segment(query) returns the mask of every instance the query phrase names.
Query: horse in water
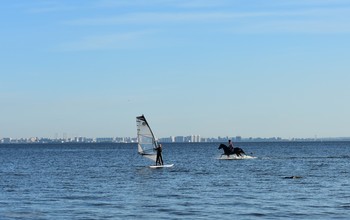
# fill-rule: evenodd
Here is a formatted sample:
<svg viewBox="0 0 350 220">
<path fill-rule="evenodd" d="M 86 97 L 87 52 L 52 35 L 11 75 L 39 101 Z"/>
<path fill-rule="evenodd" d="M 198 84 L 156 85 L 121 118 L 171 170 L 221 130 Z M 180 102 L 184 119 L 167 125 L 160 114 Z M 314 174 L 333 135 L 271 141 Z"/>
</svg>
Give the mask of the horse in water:
<svg viewBox="0 0 350 220">
<path fill-rule="evenodd" d="M 238 156 L 242 156 L 242 154 L 246 155 L 244 151 L 240 148 L 236 147 L 233 148 L 233 151 L 230 150 L 229 147 L 224 144 L 220 144 L 219 148 L 217 149 L 222 149 L 224 150 L 224 154 L 228 156 L 232 154 L 236 154 Z"/>
</svg>

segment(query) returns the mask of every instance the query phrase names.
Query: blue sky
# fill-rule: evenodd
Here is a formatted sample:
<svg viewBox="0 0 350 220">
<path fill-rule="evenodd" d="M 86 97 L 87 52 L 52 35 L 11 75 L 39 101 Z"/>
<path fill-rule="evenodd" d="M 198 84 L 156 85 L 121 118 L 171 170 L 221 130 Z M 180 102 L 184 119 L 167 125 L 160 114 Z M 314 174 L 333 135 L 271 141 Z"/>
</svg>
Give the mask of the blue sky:
<svg viewBox="0 0 350 220">
<path fill-rule="evenodd" d="M 79 136 L 98 137 L 123 136 L 136 136 L 136 115 L 145 114 L 158 137 L 198 134 L 204 137 L 220 136 L 267 137 L 279 136 L 284 138 L 301 137 L 331 137 L 350 136 L 349 98 L 350 92 L 350 40 L 350 2 L 343 0 L 136 0 L 90 0 L 35 0 L 31 1 L 3 0 L 0 11 L 0 104 L 0 137 L 60 137 L 65 133 L 69 137 Z"/>
</svg>

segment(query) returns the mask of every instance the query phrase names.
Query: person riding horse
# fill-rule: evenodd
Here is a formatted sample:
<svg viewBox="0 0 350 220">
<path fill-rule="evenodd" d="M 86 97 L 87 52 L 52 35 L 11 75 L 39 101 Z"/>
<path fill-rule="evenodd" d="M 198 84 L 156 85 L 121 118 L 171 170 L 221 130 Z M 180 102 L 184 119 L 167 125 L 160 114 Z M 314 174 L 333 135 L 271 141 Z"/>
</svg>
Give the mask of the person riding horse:
<svg viewBox="0 0 350 220">
<path fill-rule="evenodd" d="M 242 149 L 237 147 L 233 148 L 233 151 L 230 150 L 229 147 L 228 147 L 224 144 L 220 144 L 219 148 L 217 149 L 222 149 L 224 150 L 224 154 L 228 156 L 229 158 L 229 155 L 234 154 L 236 154 L 237 157 L 242 156 L 242 154 L 246 155 L 246 154 Z"/>
</svg>

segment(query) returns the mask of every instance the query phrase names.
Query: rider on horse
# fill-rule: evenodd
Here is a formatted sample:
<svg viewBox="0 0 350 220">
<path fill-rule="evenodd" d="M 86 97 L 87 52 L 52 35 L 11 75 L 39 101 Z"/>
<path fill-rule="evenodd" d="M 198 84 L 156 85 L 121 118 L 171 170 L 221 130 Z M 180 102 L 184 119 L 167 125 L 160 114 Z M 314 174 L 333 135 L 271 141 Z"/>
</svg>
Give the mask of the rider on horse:
<svg viewBox="0 0 350 220">
<path fill-rule="evenodd" d="M 234 152 L 234 148 L 233 144 L 231 140 L 228 140 L 229 144 L 228 145 L 230 152 L 233 153 Z"/>
</svg>

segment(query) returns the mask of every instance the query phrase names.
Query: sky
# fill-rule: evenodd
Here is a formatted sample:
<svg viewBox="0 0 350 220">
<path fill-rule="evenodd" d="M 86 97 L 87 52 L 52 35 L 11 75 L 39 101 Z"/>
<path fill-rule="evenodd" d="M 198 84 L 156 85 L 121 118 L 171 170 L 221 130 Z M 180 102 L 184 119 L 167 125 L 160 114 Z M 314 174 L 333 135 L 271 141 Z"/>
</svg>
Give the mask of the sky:
<svg viewBox="0 0 350 220">
<path fill-rule="evenodd" d="M 299 138 L 318 137 L 350 137 L 350 64 L 350 2 L 346 0 L 137 0 L 31 0 L 1 0 L 0 13 L 0 138 L 59 137 L 136 137 L 136 116 L 144 114 L 157 137 L 197 135 L 204 137 L 226 136 Z"/>
</svg>

